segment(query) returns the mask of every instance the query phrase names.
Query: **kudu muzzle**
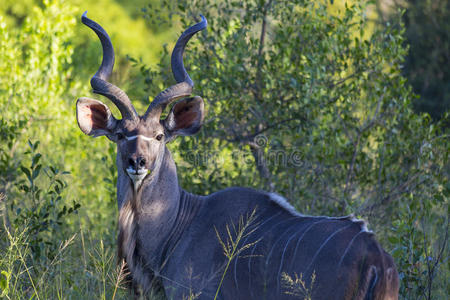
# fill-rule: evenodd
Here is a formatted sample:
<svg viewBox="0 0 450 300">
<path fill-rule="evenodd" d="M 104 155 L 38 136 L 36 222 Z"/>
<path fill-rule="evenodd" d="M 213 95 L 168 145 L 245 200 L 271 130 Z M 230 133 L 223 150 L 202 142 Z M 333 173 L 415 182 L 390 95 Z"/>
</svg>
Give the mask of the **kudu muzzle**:
<svg viewBox="0 0 450 300">
<path fill-rule="evenodd" d="M 145 177 L 149 172 L 149 171 L 146 166 L 147 162 L 145 157 L 141 156 L 132 155 L 128 160 L 129 165 L 126 169 L 126 171 L 131 179 L 135 185 L 139 185 Z"/>
</svg>

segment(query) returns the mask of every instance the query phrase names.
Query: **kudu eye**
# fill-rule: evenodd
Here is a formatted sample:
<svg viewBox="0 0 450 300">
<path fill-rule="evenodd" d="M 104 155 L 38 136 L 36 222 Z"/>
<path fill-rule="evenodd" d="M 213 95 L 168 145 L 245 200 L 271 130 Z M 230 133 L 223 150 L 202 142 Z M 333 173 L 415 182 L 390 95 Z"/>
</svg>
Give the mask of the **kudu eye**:
<svg viewBox="0 0 450 300">
<path fill-rule="evenodd" d="M 118 140 L 121 140 L 125 138 L 124 134 L 119 132 L 118 134 L 117 132 L 117 136 Z"/>
<path fill-rule="evenodd" d="M 163 134 L 159 134 L 156 136 L 156 140 L 161 141 L 163 137 Z"/>
</svg>

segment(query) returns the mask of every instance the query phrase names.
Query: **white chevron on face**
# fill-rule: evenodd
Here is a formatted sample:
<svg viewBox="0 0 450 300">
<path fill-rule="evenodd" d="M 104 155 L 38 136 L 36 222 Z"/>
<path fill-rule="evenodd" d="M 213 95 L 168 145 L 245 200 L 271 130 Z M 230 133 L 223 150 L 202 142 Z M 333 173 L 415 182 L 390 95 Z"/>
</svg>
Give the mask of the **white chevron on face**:
<svg viewBox="0 0 450 300">
<path fill-rule="evenodd" d="M 125 139 L 129 141 L 137 139 L 138 137 L 144 140 L 148 141 L 155 140 L 154 138 L 147 137 L 143 135 L 136 135 L 132 136 L 125 136 Z"/>
</svg>

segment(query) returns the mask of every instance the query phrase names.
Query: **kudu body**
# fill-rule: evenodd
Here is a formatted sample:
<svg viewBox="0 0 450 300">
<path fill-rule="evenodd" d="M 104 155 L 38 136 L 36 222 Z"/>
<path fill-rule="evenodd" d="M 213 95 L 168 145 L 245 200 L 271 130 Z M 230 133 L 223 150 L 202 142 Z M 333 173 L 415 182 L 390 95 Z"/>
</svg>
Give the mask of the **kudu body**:
<svg viewBox="0 0 450 300">
<path fill-rule="evenodd" d="M 188 98 L 194 85 L 183 65 L 183 51 L 190 38 L 197 32 L 207 27 L 202 15 L 202 21 L 186 30 L 179 39 L 172 54 L 172 70 L 177 83 L 159 94 L 143 116 L 139 116 L 124 92 L 107 81 L 114 65 L 114 52 L 108 35 L 98 24 L 87 18 L 85 12 L 81 21 L 95 31 L 100 39 L 104 52 L 101 67 L 91 80 L 94 92 L 108 97 L 120 109 L 122 120 L 115 119 L 106 105 L 96 100 L 81 97 L 77 102 L 77 120 L 82 132 L 92 136 L 104 135 L 117 144 L 119 229 L 118 246 L 119 259 L 124 259 L 131 273 L 132 281 L 146 291 L 159 285 L 169 299 L 213 299 L 218 290 L 217 299 L 337 299 L 398 299 L 398 275 L 392 259 L 379 245 L 363 221 L 348 217 L 337 218 L 305 216 L 298 213 L 281 197 L 275 194 L 244 188 L 229 188 L 207 196 L 189 194 L 179 186 L 176 167 L 166 143 L 178 135 L 191 135 L 198 131 L 203 119 L 203 100 L 199 97 Z M 223 247 L 233 239 L 241 226 L 252 213 L 256 212 L 236 248 L 238 252 L 228 266 Z M 160 120 L 161 113 L 173 100 L 182 98 L 172 106 L 165 120 Z"/>
</svg>

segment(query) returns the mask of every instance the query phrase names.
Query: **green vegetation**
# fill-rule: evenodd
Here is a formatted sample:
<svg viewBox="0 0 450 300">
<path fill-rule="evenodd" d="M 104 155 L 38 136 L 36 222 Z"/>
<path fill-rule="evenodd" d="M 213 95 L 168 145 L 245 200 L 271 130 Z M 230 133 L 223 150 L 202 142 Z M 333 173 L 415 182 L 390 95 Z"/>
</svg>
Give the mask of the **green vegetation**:
<svg viewBox="0 0 450 300">
<path fill-rule="evenodd" d="M 397 17 L 396 14 L 401 13 L 405 26 L 405 33 L 406 43 L 410 48 L 405 60 L 403 75 L 408 79 L 414 90 L 420 97 L 413 101 L 414 107 L 416 111 L 429 113 L 432 118 L 436 120 L 443 118 L 445 114 L 450 108 L 450 73 L 449 68 L 441 67 L 449 64 L 450 42 L 450 6 L 447 0 L 415 0 L 395 1 L 391 3 L 391 7 L 381 4 L 388 1 L 378 0 L 380 13 L 386 21 Z"/>
<path fill-rule="evenodd" d="M 429 115 L 413 113 L 412 103 L 416 96 L 402 73 L 406 55 L 405 33 L 399 16 L 385 26 L 374 25 L 375 9 L 363 1 L 287 1 L 221 1 L 199 0 L 194 7 L 190 1 L 141 1 L 133 6 L 126 1 L 112 1 L 6 0 L 0 9 L 0 200 L 2 219 L 0 232 L 0 299 L 111 299 L 128 298 L 123 286 L 124 269 L 116 264 L 115 246 L 117 222 L 117 206 L 115 198 L 115 147 L 105 138 L 91 139 L 82 134 L 75 121 L 75 99 L 90 95 L 89 79 L 98 67 L 101 51 L 98 39 L 78 20 L 85 9 L 109 31 L 116 49 L 116 66 L 112 81 L 128 92 L 140 113 L 156 93 L 174 83 L 169 68 L 169 52 L 178 33 L 201 12 L 208 20 L 210 26 L 190 43 L 185 56 L 186 65 L 195 83 L 195 93 L 206 100 L 207 116 L 202 131 L 194 137 L 180 139 L 169 145 L 175 157 L 182 186 L 192 192 L 204 195 L 232 185 L 248 186 L 274 191 L 286 196 L 301 213 L 341 215 L 353 213 L 368 220 L 385 249 L 394 255 L 401 278 L 401 299 L 446 299 L 449 292 L 448 198 L 450 193 L 448 178 L 449 152 L 448 116 L 444 114 L 440 122 L 432 123 Z M 288 283 L 302 283 L 301 274 L 286 274 Z M 231 262 L 237 248 L 226 248 Z M 303 294 L 310 287 L 299 287 Z"/>
</svg>

